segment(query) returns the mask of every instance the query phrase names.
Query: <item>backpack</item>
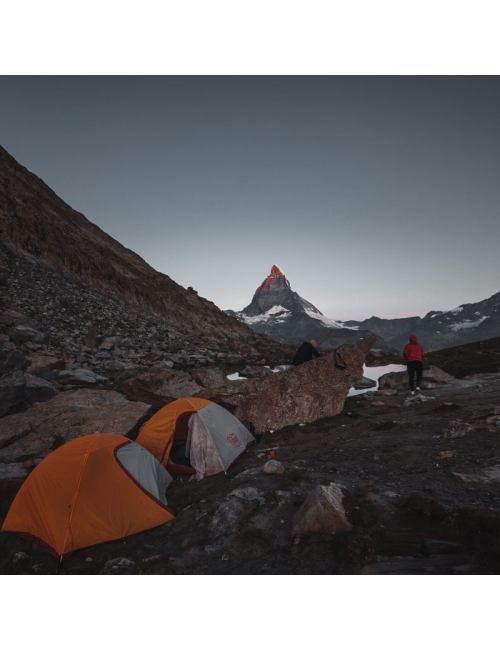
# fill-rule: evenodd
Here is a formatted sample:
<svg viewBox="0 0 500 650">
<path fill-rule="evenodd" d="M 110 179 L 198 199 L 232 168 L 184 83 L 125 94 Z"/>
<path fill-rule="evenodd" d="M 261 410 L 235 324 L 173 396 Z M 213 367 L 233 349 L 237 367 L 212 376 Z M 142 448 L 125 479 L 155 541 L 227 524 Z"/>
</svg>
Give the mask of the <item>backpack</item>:
<svg viewBox="0 0 500 650">
<path fill-rule="evenodd" d="M 336 349 L 334 352 L 335 356 L 335 368 L 336 368 L 340 370 L 345 370 L 347 366 L 347 365 L 339 353 L 338 353 Z"/>
</svg>

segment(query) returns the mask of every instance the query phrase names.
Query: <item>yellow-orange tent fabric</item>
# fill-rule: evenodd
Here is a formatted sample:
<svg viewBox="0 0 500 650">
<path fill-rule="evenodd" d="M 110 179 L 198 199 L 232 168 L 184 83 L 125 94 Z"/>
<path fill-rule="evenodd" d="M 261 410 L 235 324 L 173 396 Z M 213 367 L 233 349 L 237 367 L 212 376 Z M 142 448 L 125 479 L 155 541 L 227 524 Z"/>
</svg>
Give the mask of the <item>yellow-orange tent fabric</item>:
<svg viewBox="0 0 500 650">
<path fill-rule="evenodd" d="M 210 404 L 210 401 L 199 398 L 181 398 L 164 407 L 160 410 L 145 424 L 136 440 L 137 443 L 145 448 L 151 453 L 166 467 L 174 439 L 174 435 L 187 432 L 187 421 L 186 417 Z M 182 424 L 185 431 L 179 431 L 179 421 L 182 416 Z"/>
<path fill-rule="evenodd" d="M 172 511 L 143 488 L 120 463 L 116 454 L 121 447 L 135 443 L 120 436 L 109 434 L 95 434 L 78 438 L 60 447 L 43 460 L 22 485 L 7 515 L 2 530 L 14 532 L 37 541 L 57 558 L 81 548 L 122 538 L 167 522 L 174 518 Z"/>
</svg>

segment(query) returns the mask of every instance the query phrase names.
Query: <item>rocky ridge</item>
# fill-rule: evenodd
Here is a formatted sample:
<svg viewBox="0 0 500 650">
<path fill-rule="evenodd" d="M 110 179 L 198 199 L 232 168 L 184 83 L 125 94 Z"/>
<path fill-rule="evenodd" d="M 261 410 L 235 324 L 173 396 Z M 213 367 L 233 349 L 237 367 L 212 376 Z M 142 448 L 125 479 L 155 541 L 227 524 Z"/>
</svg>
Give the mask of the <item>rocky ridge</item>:
<svg viewBox="0 0 500 650">
<path fill-rule="evenodd" d="M 272 349 L 272 343 L 254 334 L 250 329 L 230 318 L 209 301 L 202 298 L 191 287 L 186 290 L 165 275 L 156 271 L 137 255 L 120 244 L 63 201 L 41 180 L 21 165 L 0 146 L 0 284 L 4 308 L 11 308 L 52 328 L 67 332 L 67 336 L 85 336 L 90 328 L 111 335 L 119 335 L 130 328 L 147 339 L 162 338 L 182 340 L 183 348 L 213 348 L 251 356 Z"/>
<path fill-rule="evenodd" d="M 418 316 L 398 319 L 383 319 L 375 317 L 361 321 L 345 321 L 346 325 L 364 330 L 368 329 L 384 339 L 392 346 L 401 351 L 412 333 L 417 335 L 428 351 L 432 351 L 485 340 L 500 336 L 500 293 L 496 293 L 491 297 L 476 303 L 464 304 L 447 311 L 432 311 L 422 318 Z"/>
</svg>

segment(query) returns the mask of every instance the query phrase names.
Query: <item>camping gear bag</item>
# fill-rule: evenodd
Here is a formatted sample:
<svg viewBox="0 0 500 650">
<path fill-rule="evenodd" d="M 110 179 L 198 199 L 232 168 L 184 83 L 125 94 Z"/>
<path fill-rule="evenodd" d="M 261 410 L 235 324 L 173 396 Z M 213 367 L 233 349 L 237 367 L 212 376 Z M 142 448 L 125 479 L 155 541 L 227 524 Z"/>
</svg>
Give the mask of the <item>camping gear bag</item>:
<svg viewBox="0 0 500 650">
<path fill-rule="evenodd" d="M 339 353 L 335 349 L 335 368 L 339 369 L 340 370 L 345 370 L 347 366 L 347 365 Z"/>
</svg>

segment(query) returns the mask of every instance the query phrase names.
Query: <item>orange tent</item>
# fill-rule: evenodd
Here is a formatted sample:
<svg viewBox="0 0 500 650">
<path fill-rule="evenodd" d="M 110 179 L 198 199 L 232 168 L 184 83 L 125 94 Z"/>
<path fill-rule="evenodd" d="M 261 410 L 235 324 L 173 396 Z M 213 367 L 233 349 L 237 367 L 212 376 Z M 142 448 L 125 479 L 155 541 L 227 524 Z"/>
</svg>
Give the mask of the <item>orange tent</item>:
<svg viewBox="0 0 500 650">
<path fill-rule="evenodd" d="M 166 467 L 174 439 L 186 441 L 188 432 L 188 423 L 190 416 L 211 403 L 207 400 L 198 398 L 182 398 L 171 403 L 159 410 L 142 428 L 136 440 L 140 444 L 156 457 L 162 465 Z"/>
<path fill-rule="evenodd" d="M 154 455 L 160 463 L 172 473 L 196 473 L 198 479 L 226 471 L 255 440 L 247 428 L 229 411 L 213 402 L 198 398 L 182 398 L 171 403 L 160 410 L 144 425 L 137 438 L 137 442 Z M 191 467 L 178 465 L 170 458 L 173 443 L 186 443 L 184 455 L 189 460 Z"/>
<path fill-rule="evenodd" d="M 174 518 L 165 498 L 165 491 L 172 479 L 168 473 L 151 454 L 134 442 L 112 434 L 94 434 L 72 440 L 54 451 L 35 468 L 20 489 L 7 515 L 2 530 L 16 533 L 23 537 L 37 541 L 53 555 L 60 558 L 80 548 L 122 538 L 167 522 Z"/>
</svg>

